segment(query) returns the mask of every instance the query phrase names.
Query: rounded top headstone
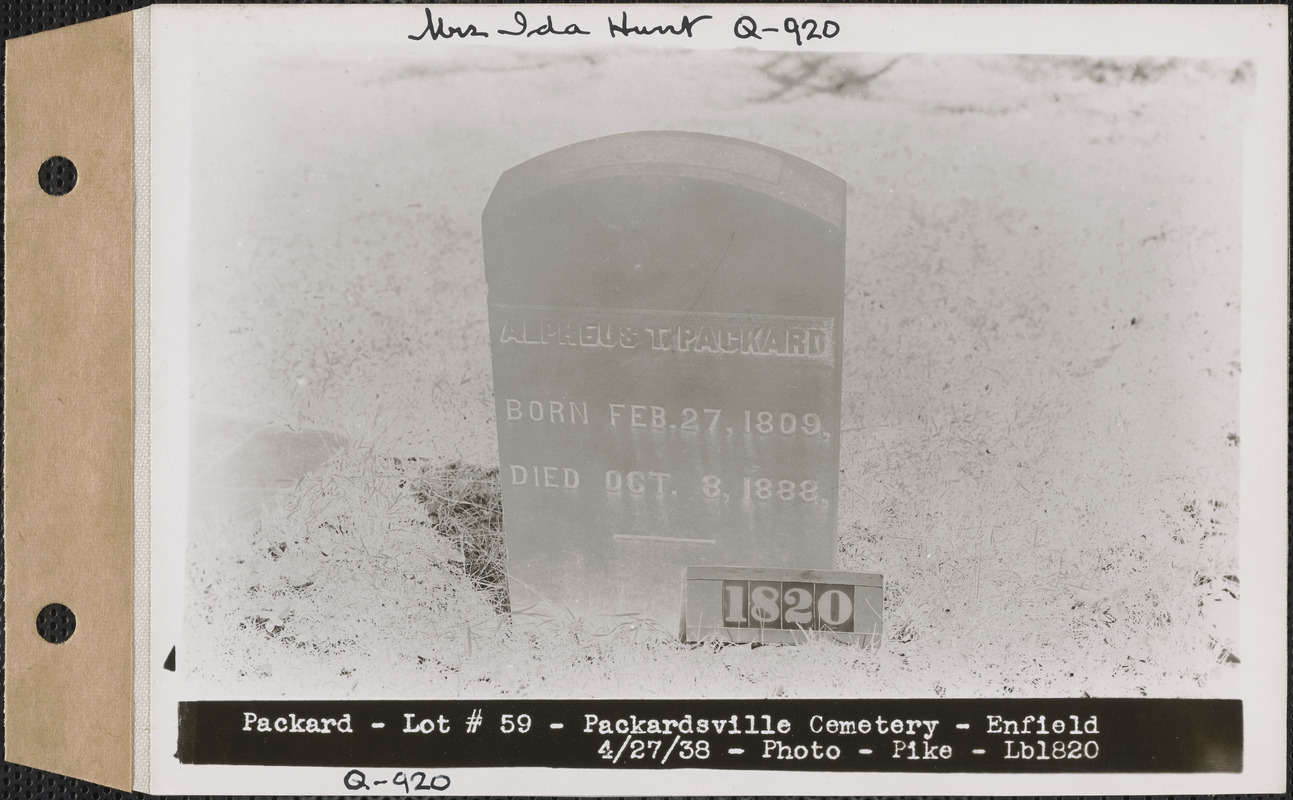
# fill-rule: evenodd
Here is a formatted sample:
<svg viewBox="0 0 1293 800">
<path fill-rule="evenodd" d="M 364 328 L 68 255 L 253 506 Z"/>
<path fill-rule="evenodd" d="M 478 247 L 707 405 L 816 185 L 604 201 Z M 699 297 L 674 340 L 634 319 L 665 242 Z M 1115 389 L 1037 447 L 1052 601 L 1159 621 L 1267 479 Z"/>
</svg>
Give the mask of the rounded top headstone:
<svg viewBox="0 0 1293 800">
<path fill-rule="evenodd" d="M 678 619 L 678 579 L 686 566 L 717 565 L 829 570 L 834 564 L 841 396 L 846 186 L 841 179 L 802 159 L 752 142 L 706 134 L 654 131 L 604 137 L 564 147 L 520 164 L 502 175 L 484 212 L 482 233 L 509 582 L 513 606 L 611 619 L 618 625 L 632 617 L 668 628 Z"/>
<path fill-rule="evenodd" d="M 646 131 L 610 135 L 565 146 L 523 162 L 502 174 L 486 206 L 486 213 L 555 187 L 598 178 L 658 176 L 685 177 L 724 183 L 755 191 L 813 214 L 829 224 L 842 228 L 844 223 L 845 182 L 836 175 L 812 163 L 770 147 L 735 138 L 711 134 L 676 131 Z"/>
</svg>

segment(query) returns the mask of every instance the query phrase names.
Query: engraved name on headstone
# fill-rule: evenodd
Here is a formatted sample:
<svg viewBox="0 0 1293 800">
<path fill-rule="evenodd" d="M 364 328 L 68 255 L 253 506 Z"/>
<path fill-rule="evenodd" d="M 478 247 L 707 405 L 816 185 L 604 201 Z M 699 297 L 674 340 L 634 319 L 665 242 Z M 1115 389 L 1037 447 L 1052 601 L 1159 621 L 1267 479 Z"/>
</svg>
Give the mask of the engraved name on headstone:
<svg viewBox="0 0 1293 800">
<path fill-rule="evenodd" d="M 520 164 L 502 175 L 484 211 L 483 234 L 509 583 L 514 611 L 536 606 L 586 616 L 635 613 L 676 631 L 681 605 L 680 580 L 684 566 L 714 564 L 827 569 L 833 567 L 839 470 L 845 182 L 800 158 L 750 142 L 702 133 L 646 132 L 609 136 L 564 147 Z"/>
</svg>

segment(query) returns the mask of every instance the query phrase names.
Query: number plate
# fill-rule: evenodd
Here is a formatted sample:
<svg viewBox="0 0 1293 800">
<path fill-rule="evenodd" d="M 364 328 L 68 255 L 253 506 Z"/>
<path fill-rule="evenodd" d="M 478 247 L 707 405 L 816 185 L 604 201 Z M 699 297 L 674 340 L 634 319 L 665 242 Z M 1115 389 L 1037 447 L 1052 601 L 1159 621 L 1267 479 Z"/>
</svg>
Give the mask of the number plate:
<svg viewBox="0 0 1293 800">
<path fill-rule="evenodd" d="M 883 578 L 881 574 L 835 571 L 715 566 L 692 566 L 684 571 L 684 612 L 682 639 L 691 642 L 710 640 L 732 642 L 802 643 L 812 637 L 825 637 L 853 643 L 877 645 L 881 629 Z"/>
</svg>

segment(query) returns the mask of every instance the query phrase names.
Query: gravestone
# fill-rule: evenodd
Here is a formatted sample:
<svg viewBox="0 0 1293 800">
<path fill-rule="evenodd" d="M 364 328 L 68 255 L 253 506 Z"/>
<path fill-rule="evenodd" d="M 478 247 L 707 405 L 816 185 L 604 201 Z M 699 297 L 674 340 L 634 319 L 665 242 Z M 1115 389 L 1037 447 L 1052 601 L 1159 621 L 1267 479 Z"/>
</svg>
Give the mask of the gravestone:
<svg viewBox="0 0 1293 800">
<path fill-rule="evenodd" d="M 742 140 L 695 133 L 647 132 L 606 136 L 549 152 L 506 171 L 495 187 L 483 215 L 483 234 L 509 583 L 514 612 L 637 616 L 676 631 L 680 615 L 684 566 L 717 564 L 828 570 L 833 566 L 839 474 L 845 183 L 829 172 L 783 152 Z"/>
</svg>

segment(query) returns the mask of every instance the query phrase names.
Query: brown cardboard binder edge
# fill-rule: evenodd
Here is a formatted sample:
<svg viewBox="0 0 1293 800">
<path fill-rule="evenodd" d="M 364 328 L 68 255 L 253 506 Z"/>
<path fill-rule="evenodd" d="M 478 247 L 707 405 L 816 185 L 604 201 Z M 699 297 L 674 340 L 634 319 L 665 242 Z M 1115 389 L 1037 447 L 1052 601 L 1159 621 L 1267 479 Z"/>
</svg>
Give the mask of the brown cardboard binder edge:
<svg viewBox="0 0 1293 800">
<path fill-rule="evenodd" d="M 130 15 L 120 15 L 9 41 L 6 46 L 4 434 L 5 640 L 5 756 L 7 760 L 129 791 L 132 783 L 132 318 L 132 35 Z M 67 605 L 77 617 L 74 635 L 64 644 L 48 644 L 37 634 L 35 622 L 39 610 L 53 601 Z M 79 182 L 69 194 L 54 198 L 38 188 L 37 173 L 43 161 L 57 154 L 72 160 Z"/>
</svg>

